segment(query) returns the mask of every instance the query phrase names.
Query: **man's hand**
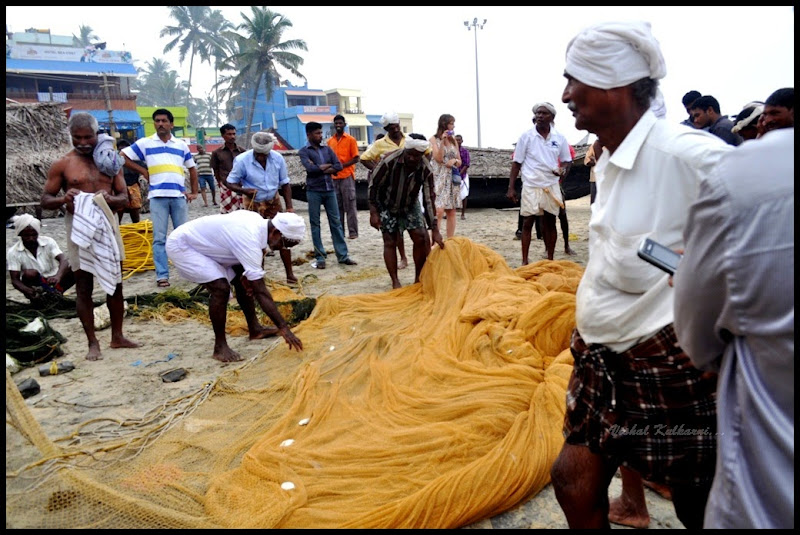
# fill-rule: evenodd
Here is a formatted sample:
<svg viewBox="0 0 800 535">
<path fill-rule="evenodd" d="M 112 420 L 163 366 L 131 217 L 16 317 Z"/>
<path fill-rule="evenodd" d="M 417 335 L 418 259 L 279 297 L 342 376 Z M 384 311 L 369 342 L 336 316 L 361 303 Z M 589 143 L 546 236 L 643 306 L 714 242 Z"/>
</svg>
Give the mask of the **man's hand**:
<svg viewBox="0 0 800 535">
<path fill-rule="evenodd" d="M 279 332 L 291 349 L 295 349 L 298 351 L 302 351 L 303 348 L 302 343 L 299 338 L 296 337 L 289 328 L 288 326 L 285 326 L 281 328 L 280 327 Z"/>
<path fill-rule="evenodd" d="M 198 194 L 196 193 L 186 192 L 185 195 L 188 203 L 189 202 L 190 203 L 198 197 Z"/>
<path fill-rule="evenodd" d="M 66 191 L 65 198 L 65 202 L 68 213 L 74 213 L 74 198 L 80 194 L 82 190 L 75 188 L 71 188 Z"/>
<path fill-rule="evenodd" d="M 436 227 L 432 229 L 432 237 L 434 242 L 439 245 L 442 250 L 445 248 L 444 240 L 443 239 L 440 232 L 437 227 Z"/>
<path fill-rule="evenodd" d="M 370 211 L 370 226 L 376 229 L 377 230 L 381 230 L 381 226 L 379 214 L 375 211 Z"/>
<path fill-rule="evenodd" d="M 247 296 L 253 297 L 254 293 L 254 289 L 252 284 L 249 279 L 248 280 L 244 274 L 242 274 L 240 278 L 243 287 Z"/>
<path fill-rule="evenodd" d="M 506 197 L 514 203 L 516 204 L 518 201 L 515 189 L 514 188 L 510 188 L 507 192 Z"/>
</svg>

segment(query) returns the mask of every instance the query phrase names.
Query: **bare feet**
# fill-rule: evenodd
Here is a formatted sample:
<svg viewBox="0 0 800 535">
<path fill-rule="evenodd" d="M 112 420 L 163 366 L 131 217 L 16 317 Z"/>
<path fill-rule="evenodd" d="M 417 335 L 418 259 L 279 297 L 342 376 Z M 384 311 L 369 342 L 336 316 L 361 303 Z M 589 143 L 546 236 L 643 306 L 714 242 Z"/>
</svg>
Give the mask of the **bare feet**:
<svg viewBox="0 0 800 535">
<path fill-rule="evenodd" d="M 608 518 L 610 522 L 617 524 L 641 529 L 648 528 L 650 522 L 650 518 L 645 505 L 644 511 L 638 510 L 636 506 L 630 503 L 621 496 L 609 502 L 609 511 Z"/>
<path fill-rule="evenodd" d="M 671 490 L 668 486 L 661 484 L 645 480 L 643 480 L 643 484 L 658 494 L 663 498 L 668 500 L 672 500 Z"/>
<path fill-rule="evenodd" d="M 406 258 L 402 258 L 398 266 L 398 269 L 404 269 L 408 266 L 408 262 Z"/>
<path fill-rule="evenodd" d="M 287 276 L 287 280 L 286 278 L 287 283 L 291 285 L 293 284 L 297 284 L 298 280 L 294 275 L 290 275 L 292 276 Z"/>
<path fill-rule="evenodd" d="M 122 336 L 116 338 L 112 337 L 109 346 L 112 348 L 136 348 L 141 347 L 142 344 L 132 341 Z"/>
<path fill-rule="evenodd" d="M 232 362 L 244 360 L 242 356 L 228 346 L 226 346 L 219 350 L 214 351 L 213 358 L 222 362 Z"/>
<path fill-rule="evenodd" d="M 86 356 L 86 360 L 93 361 L 101 360 L 103 359 L 100 348 L 99 342 L 89 343 L 89 349 Z"/>
<path fill-rule="evenodd" d="M 279 331 L 278 331 L 277 327 L 265 327 L 260 325 L 254 333 L 250 333 L 249 338 L 251 340 L 262 339 L 273 336 L 277 335 Z"/>
<path fill-rule="evenodd" d="M 461 220 L 465 220 L 466 219 L 464 214 L 461 215 Z"/>
<path fill-rule="evenodd" d="M 569 245 L 566 245 L 565 248 L 565 254 L 572 256 L 576 255 L 576 252 L 569 247 Z"/>
<path fill-rule="evenodd" d="M 394 280 L 392 284 L 393 289 L 401 288 L 402 286 L 402 284 L 398 281 L 400 280 Z"/>
</svg>

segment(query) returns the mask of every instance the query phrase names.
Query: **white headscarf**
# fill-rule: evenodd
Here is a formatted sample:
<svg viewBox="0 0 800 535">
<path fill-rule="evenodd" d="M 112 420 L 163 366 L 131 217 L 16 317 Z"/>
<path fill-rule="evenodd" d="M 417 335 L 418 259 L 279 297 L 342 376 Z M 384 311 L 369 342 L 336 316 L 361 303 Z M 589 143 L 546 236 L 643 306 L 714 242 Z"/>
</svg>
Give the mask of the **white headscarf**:
<svg viewBox="0 0 800 535">
<path fill-rule="evenodd" d="M 666 67 L 659 43 L 652 34 L 650 22 L 605 22 L 590 26 L 582 31 L 569 42 L 566 53 L 566 73 L 584 84 L 601 89 L 609 89 L 626 86 L 642 78 L 661 79 L 666 75 Z"/>
<path fill-rule="evenodd" d="M 737 133 L 749 126 L 763 113 L 764 109 L 763 103 L 757 102 L 752 102 L 745 106 L 742 111 L 752 108 L 752 111 L 747 116 L 743 116 L 741 111 L 736 117 L 737 121 L 730 131 L 733 133 Z"/>
<path fill-rule="evenodd" d="M 383 114 L 380 120 L 380 124 L 384 127 L 390 124 L 399 124 L 399 117 L 397 113 L 393 112 L 387 112 Z"/>
<path fill-rule="evenodd" d="M 426 140 L 415 139 L 409 136 L 406 136 L 404 146 L 405 149 L 414 149 L 424 153 L 426 151 L 427 151 L 430 145 L 430 142 Z"/>
<path fill-rule="evenodd" d="M 666 117 L 666 106 L 665 102 L 664 97 L 660 89 L 657 89 L 656 96 L 652 99 L 650 108 L 659 119 L 662 119 Z"/>
<path fill-rule="evenodd" d="M 251 139 L 251 143 L 254 152 L 266 154 L 273 148 L 275 141 L 273 136 L 266 132 L 256 132 Z"/>
<path fill-rule="evenodd" d="M 115 177 L 124 164 L 124 157 L 118 153 L 114 146 L 114 138 L 106 134 L 99 134 L 97 137 L 97 143 L 93 150 L 93 160 L 100 171 L 110 177 Z"/>
<path fill-rule="evenodd" d="M 555 108 L 551 103 L 547 102 L 537 102 L 539 103 L 534 104 L 532 108 L 532 112 L 535 114 L 537 109 L 541 107 L 545 107 L 555 118 L 556 112 Z"/>
<path fill-rule="evenodd" d="M 23 214 L 15 217 L 14 222 L 15 231 L 15 235 L 19 236 L 20 232 L 29 226 L 35 229 L 39 233 L 41 229 L 41 224 L 40 220 L 29 214 Z"/>
<path fill-rule="evenodd" d="M 286 239 L 294 241 L 302 241 L 305 236 L 305 232 L 306 228 L 304 219 L 296 214 L 289 212 L 276 214 L 271 220 L 273 224 L 281 233 Z"/>
</svg>

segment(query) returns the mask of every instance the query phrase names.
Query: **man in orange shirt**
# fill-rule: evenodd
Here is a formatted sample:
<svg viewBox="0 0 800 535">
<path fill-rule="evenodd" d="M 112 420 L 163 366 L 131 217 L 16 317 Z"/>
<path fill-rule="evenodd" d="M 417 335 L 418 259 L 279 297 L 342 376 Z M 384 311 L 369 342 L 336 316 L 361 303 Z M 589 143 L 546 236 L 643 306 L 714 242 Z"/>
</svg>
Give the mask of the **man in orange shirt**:
<svg viewBox="0 0 800 535">
<path fill-rule="evenodd" d="M 332 176 L 343 228 L 348 230 L 348 239 L 354 239 L 358 237 L 358 229 L 355 176 L 355 165 L 359 160 L 359 154 L 356 139 L 345 132 L 346 119 L 339 113 L 334 118 L 335 135 L 328 139 L 327 143 L 342 164 L 343 169 Z"/>
</svg>

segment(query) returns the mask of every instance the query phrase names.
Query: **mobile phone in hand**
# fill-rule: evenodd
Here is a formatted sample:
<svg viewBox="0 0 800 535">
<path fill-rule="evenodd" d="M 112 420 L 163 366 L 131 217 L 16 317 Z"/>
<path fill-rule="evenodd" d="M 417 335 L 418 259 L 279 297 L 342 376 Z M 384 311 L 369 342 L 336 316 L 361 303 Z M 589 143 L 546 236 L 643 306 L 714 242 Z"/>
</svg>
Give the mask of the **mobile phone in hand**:
<svg viewBox="0 0 800 535">
<path fill-rule="evenodd" d="M 682 256 L 671 249 L 649 238 L 645 238 L 642 242 L 637 253 L 639 257 L 669 274 L 674 275 Z"/>
</svg>

